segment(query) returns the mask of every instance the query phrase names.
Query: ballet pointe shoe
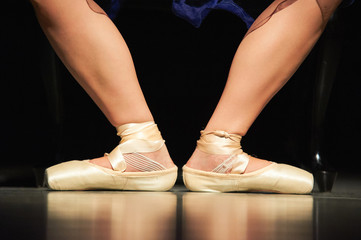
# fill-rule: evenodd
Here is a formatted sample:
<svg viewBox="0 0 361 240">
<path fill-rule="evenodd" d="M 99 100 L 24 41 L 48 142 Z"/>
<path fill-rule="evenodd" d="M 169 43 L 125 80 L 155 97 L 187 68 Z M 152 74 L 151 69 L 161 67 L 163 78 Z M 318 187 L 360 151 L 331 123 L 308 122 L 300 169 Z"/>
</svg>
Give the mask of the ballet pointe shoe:
<svg viewBox="0 0 361 240">
<path fill-rule="evenodd" d="M 117 127 L 118 135 L 122 138 L 120 143 L 111 153 L 106 154 L 113 169 L 105 168 L 89 162 L 89 160 L 80 161 L 76 160 L 60 163 L 45 170 L 45 184 L 52 190 L 132 190 L 166 191 L 172 188 L 175 183 L 177 176 L 177 166 L 167 169 L 164 166 L 141 154 L 142 153 L 154 152 L 160 149 L 165 144 L 155 122 L 146 122 L 144 123 L 135 123 L 125 124 Z M 137 168 L 141 172 L 125 172 L 127 164 Z M 125 160 L 125 154 L 127 154 L 127 163 Z"/>
<path fill-rule="evenodd" d="M 235 192 L 239 191 L 244 192 L 270 192 L 281 193 L 304 194 L 310 193 L 313 188 L 313 175 L 301 169 L 285 164 L 278 164 L 273 162 L 269 165 L 253 172 L 244 173 L 249 163 L 249 157 L 241 148 L 240 141 L 242 137 L 236 134 L 229 134 L 223 131 L 211 131 L 209 132 L 201 131 L 201 136 L 197 143 L 197 149 L 209 154 L 217 154 L 230 155 L 230 157 L 210 172 L 194 169 L 187 166 L 183 166 L 183 178 L 185 186 L 192 191 L 223 192 Z"/>
</svg>

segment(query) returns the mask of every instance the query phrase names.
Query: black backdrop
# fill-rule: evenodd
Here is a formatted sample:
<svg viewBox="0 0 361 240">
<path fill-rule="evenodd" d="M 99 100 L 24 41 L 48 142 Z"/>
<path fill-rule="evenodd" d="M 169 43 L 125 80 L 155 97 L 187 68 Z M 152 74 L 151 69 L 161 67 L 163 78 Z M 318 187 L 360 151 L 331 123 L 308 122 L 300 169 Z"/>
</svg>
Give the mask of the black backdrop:
<svg viewBox="0 0 361 240">
<path fill-rule="evenodd" d="M 241 20 L 229 13 L 221 11 L 213 11 L 206 19 L 201 27 L 197 29 L 171 13 L 171 0 L 150 1 L 146 0 L 129 0 L 124 3 L 117 17 L 114 21 L 126 40 L 133 56 L 140 82 L 149 105 L 166 141 L 172 157 L 178 166 L 182 166 L 187 160 L 193 150 L 200 131 L 206 124 L 221 94 L 233 55 L 247 29 Z M 51 106 L 43 73 L 47 67 L 44 63 L 42 53 L 49 51 L 49 46 L 37 22 L 30 4 L 25 0 L 17 1 L 7 0 L 2 3 L 1 74 L 1 136 L 0 185 L 11 179 L 4 176 L 15 169 L 43 168 L 58 162 L 73 159 L 84 159 L 99 156 L 111 150 L 119 141 L 113 128 L 91 100 L 69 74 L 58 59 L 60 82 L 57 92 L 61 94 L 60 111 Z M 317 68 L 317 57 L 319 53 L 319 43 L 290 81 L 269 104 L 257 119 L 244 139 L 243 146 L 247 152 L 270 160 L 308 167 L 311 159 L 309 150 L 312 95 Z M 341 60 L 328 109 L 325 127 L 326 140 L 324 146 L 327 159 L 340 171 L 355 171 L 354 164 L 359 161 L 361 109 L 359 68 L 360 69 L 360 22 L 357 16 L 360 8 L 358 2 L 351 7 L 339 10 L 343 39 Z M 264 8 L 265 1 L 256 0 L 251 8 L 251 12 L 254 16 Z M 16 172 L 16 176 L 23 174 Z"/>
</svg>

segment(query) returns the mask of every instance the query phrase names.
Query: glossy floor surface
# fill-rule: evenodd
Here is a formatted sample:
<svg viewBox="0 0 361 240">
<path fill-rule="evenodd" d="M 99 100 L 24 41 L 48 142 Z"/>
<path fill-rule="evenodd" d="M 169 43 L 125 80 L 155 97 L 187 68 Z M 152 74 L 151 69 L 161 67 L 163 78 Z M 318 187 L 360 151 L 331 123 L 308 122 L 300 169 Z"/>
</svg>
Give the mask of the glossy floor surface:
<svg viewBox="0 0 361 240">
<path fill-rule="evenodd" d="M 320 193 L 316 190 L 310 195 L 293 195 L 250 193 L 225 193 L 221 194 L 189 192 L 181 185 L 177 185 L 169 192 L 147 192 L 89 191 L 61 192 L 49 191 L 43 188 L 0 188 L 0 239 L 6 240 L 11 239 L 100 239 L 104 240 L 111 239 L 152 239 L 161 240 L 184 239 L 188 240 L 197 239 L 278 239 L 361 239 L 361 176 L 351 175 L 340 175 L 335 185 L 332 193 Z"/>
</svg>

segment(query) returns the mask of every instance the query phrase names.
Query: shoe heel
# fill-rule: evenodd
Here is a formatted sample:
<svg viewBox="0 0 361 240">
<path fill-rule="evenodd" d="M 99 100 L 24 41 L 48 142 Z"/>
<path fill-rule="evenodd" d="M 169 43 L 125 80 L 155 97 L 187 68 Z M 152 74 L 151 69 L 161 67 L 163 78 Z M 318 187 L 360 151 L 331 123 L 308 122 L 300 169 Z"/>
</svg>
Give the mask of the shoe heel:
<svg viewBox="0 0 361 240">
<path fill-rule="evenodd" d="M 167 191 L 171 189 L 174 185 L 177 179 L 178 172 L 176 167 L 165 170 L 164 173 L 160 173 L 150 172 L 148 176 L 144 176 L 145 174 L 144 172 L 138 173 L 128 173 L 130 174 L 125 173 L 127 178 L 127 182 L 124 187 L 124 190 L 130 190 L 153 191 Z"/>
<path fill-rule="evenodd" d="M 221 179 L 217 176 L 204 176 L 200 174 L 194 174 L 184 168 L 183 169 L 183 180 L 185 187 L 191 191 L 210 192 L 232 192 L 236 190 L 236 181 L 233 179 Z"/>
</svg>

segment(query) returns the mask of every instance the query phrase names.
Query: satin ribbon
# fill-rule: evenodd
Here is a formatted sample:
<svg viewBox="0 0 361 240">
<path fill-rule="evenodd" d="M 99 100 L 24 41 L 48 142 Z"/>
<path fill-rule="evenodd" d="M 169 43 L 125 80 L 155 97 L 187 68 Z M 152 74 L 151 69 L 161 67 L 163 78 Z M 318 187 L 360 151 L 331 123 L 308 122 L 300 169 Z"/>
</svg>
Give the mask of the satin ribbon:
<svg viewBox="0 0 361 240">
<path fill-rule="evenodd" d="M 123 154 L 129 153 L 140 152 L 144 153 L 147 152 L 153 152 L 158 150 L 164 145 L 164 141 L 160 133 L 156 124 L 152 121 L 148 122 L 142 123 L 131 123 L 122 125 L 117 128 L 117 135 L 121 137 L 120 143 L 110 154 L 106 154 L 114 170 L 119 171 L 125 171 L 126 167 L 126 163 L 124 159 Z"/>
<path fill-rule="evenodd" d="M 248 154 L 244 153 L 241 147 L 240 143 L 242 136 L 235 134 L 230 134 L 224 131 L 216 130 L 218 131 L 201 131 L 201 136 L 197 143 L 197 149 L 198 149 L 206 153 L 218 155 L 234 155 L 232 164 L 232 168 L 231 173 L 239 174 L 244 172 L 248 164 L 249 158 Z"/>
</svg>

